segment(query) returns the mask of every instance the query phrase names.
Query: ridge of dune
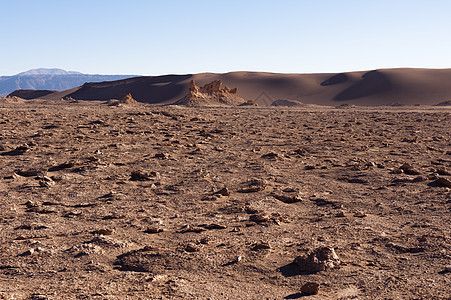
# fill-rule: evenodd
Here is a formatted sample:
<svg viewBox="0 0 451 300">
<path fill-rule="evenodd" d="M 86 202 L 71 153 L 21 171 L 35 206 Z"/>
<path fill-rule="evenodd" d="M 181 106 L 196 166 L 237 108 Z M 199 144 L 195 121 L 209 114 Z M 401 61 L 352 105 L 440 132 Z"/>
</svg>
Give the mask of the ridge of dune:
<svg viewBox="0 0 451 300">
<path fill-rule="evenodd" d="M 43 99 L 54 99 L 63 95 L 79 100 L 98 100 L 121 99 L 130 92 L 138 102 L 154 104 L 172 104 L 183 98 L 189 90 L 192 79 L 200 86 L 219 80 L 225 85 L 238 88 L 241 97 L 246 101 L 252 101 L 260 105 L 268 106 L 278 99 L 287 99 L 312 104 L 336 106 L 345 103 L 356 105 L 388 105 L 394 103 L 399 103 L 405 105 L 434 105 L 451 99 L 451 90 L 448 85 L 451 80 L 451 69 L 430 69 L 401 68 L 397 69 L 379 69 L 375 70 L 340 73 L 290 74 L 259 72 L 204 73 L 179 75 L 148 76 L 136 77 L 122 80 L 96 83 L 87 83 L 76 89 L 45 95 Z"/>
</svg>

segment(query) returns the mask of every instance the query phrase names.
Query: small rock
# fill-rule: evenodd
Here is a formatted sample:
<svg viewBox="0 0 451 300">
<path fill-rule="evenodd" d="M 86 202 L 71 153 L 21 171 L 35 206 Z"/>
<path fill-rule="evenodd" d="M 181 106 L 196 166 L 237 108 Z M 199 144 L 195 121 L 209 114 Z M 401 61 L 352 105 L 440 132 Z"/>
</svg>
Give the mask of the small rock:
<svg viewBox="0 0 451 300">
<path fill-rule="evenodd" d="M 66 161 L 68 162 L 65 162 L 55 167 L 55 168 L 60 169 L 66 169 L 71 168 L 75 166 L 75 163 L 70 161 Z"/>
<path fill-rule="evenodd" d="M 32 248 L 22 253 L 20 256 L 29 256 L 34 254 L 35 251 L 36 250 Z"/>
<path fill-rule="evenodd" d="M 426 177 L 430 180 L 437 180 L 439 177 L 437 173 L 432 173 L 430 174 Z"/>
<path fill-rule="evenodd" d="M 267 242 L 261 242 L 254 244 L 254 246 L 250 249 L 254 251 L 263 250 L 267 250 L 271 249 L 271 247 L 269 243 Z"/>
<path fill-rule="evenodd" d="M 274 152 L 269 152 L 271 153 L 268 153 L 264 155 L 261 156 L 261 158 L 271 159 L 274 158 L 279 158 L 280 156 L 279 154 Z"/>
<path fill-rule="evenodd" d="M 319 290 L 319 284 L 315 282 L 306 282 L 301 288 L 301 293 L 308 295 L 314 295 L 318 294 Z"/>
<path fill-rule="evenodd" d="M 201 248 L 197 245 L 193 243 L 188 243 L 185 247 L 185 251 L 188 252 L 198 252 L 200 249 Z"/>
<path fill-rule="evenodd" d="M 150 227 L 145 230 L 146 233 L 150 233 L 153 234 L 162 232 L 165 230 L 161 227 L 155 226 L 154 227 Z"/>
<path fill-rule="evenodd" d="M 354 212 L 354 217 L 363 218 L 367 216 L 364 212 L 360 211 L 359 211 L 355 213 Z"/>
<path fill-rule="evenodd" d="M 438 179 L 431 183 L 431 185 L 435 186 L 439 186 L 451 188 L 451 181 L 446 178 L 438 178 Z"/>
<path fill-rule="evenodd" d="M 249 220 L 255 222 L 259 223 L 266 222 L 270 220 L 269 216 L 263 213 L 257 213 L 259 214 L 254 214 L 249 216 Z"/>
<path fill-rule="evenodd" d="M 31 294 L 30 300 L 46 300 L 48 299 L 47 296 L 40 294 L 33 294 L 32 296 Z"/>
<path fill-rule="evenodd" d="M 443 168 L 440 168 L 436 170 L 436 173 L 440 175 L 446 176 L 450 176 L 451 174 L 450 172 Z"/>
<path fill-rule="evenodd" d="M 286 203 L 293 203 L 300 202 L 303 200 L 300 196 L 299 194 L 290 195 L 289 193 L 288 195 L 272 193 L 271 195 L 278 200 L 279 200 Z"/>
<path fill-rule="evenodd" d="M 204 197 L 200 200 L 203 201 L 214 201 L 218 200 L 218 195 L 209 195 Z"/>
<path fill-rule="evenodd" d="M 303 255 L 295 258 L 294 263 L 298 265 L 301 271 L 316 272 L 334 268 L 341 263 L 338 257 L 333 248 L 327 247 L 321 247 L 316 249 L 311 253 L 307 256 Z"/>
<path fill-rule="evenodd" d="M 154 156 L 155 158 L 166 159 L 170 156 L 169 155 L 165 153 L 156 153 Z"/>
<path fill-rule="evenodd" d="M 192 226 L 188 224 L 184 226 L 183 226 L 179 232 L 182 233 L 194 232 L 195 233 L 200 233 L 207 230 L 205 228 L 194 226 Z"/>
<path fill-rule="evenodd" d="M 50 178 L 46 176 L 43 176 L 43 179 L 39 181 L 39 185 L 42 187 L 51 187 L 55 185 L 55 182 Z"/>
<path fill-rule="evenodd" d="M 135 181 L 149 181 L 147 180 L 157 179 L 157 181 L 160 177 L 160 174 L 157 172 L 150 172 L 139 170 L 141 171 L 135 171 L 131 173 L 131 177 L 130 180 Z"/>
<path fill-rule="evenodd" d="M 405 174 L 412 175 L 418 175 L 421 173 L 418 171 L 409 164 L 408 163 L 404 163 L 399 169 L 403 171 Z"/>
<path fill-rule="evenodd" d="M 345 215 L 344 211 L 340 210 L 342 211 L 340 211 L 334 216 L 339 217 L 345 217 Z"/>
<path fill-rule="evenodd" d="M 27 152 L 32 148 L 26 144 L 21 146 L 20 146 L 16 148 L 14 149 L 16 150 L 11 151 L 11 154 L 14 155 L 21 155 Z"/>
<path fill-rule="evenodd" d="M 238 191 L 238 192 L 243 193 L 252 193 L 262 191 L 267 187 L 267 185 L 266 181 L 258 179 L 254 179 L 244 183 L 247 186 L 239 190 Z"/>
<path fill-rule="evenodd" d="M 203 227 L 207 229 L 225 229 L 228 227 L 225 225 L 218 224 L 214 223 L 211 223 L 213 224 L 204 225 Z"/>
<path fill-rule="evenodd" d="M 445 268 L 445 272 L 451 272 L 451 265 L 446 265 Z"/>
<path fill-rule="evenodd" d="M 39 205 L 35 203 L 30 200 L 28 200 L 24 205 L 28 208 L 30 208 L 39 206 Z"/>
<path fill-rule="evenodd" d="M 229 196 L 230 194 L 230 192 L 228 188 L 226 187 L 224 187 L 224 188 L 214 193 L 215 194 L 225 196 Z"/>
<path fill-rule="evenodd" d="M 201 238 L 199 242 L 204 245 L 208 245 L 211 241 L 211 240 L 210 238 L 206 236 L 207 237 L 203 237 L 202 240 Z"/>
<path fill-rule="evenodd" d="M 412 180 L 413 183 L 416 183 L 426 181 L 426 178 L 422 176 L 418 176 L 413 179 Z"/>
<path fill-rule="evenodd" d="M 98 229 L 100 230 L 95 230 L 91 232 L 92 234 L 101 235 L 112 235 L 114 231 L 113 229 Z"/>
</svg>

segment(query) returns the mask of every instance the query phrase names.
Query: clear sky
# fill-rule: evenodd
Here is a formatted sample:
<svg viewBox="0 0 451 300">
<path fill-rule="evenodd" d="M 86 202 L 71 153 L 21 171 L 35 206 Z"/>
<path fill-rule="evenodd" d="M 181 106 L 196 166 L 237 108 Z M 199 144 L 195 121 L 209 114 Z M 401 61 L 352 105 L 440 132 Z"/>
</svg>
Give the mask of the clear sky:
<svg viewBox="0 0 451 300">
<path fill-rule="evenodd" d="M 34 68 L 59 68 L 87 73 L 104 74 L 132 74 L 153 75 L 173 73 L 225 72 L 242 70 L 297 73 L 334 72 L 399 67 L 451 68 L 451 0 L 321 0 L 243 0 L 239 1 L 205 0 L 120 0 L 0 0 L 0 75 L 11 75 Z"/>
</svg>

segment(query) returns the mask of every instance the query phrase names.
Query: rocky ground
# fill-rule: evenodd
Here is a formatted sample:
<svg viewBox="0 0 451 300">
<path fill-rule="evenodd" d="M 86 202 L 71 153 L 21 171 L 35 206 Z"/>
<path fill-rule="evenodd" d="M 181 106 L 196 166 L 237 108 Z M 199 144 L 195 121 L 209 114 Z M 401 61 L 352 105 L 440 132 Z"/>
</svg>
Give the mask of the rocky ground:
<svg viewBox="0 0 451 300">
<path fill-rule="evenodd" d="M 451 167 L 450 110 L 445 108 L 362 108 L 340 109 L 311 107 L 298 109 L 270 108 L 199 108 L 139 106 L 110 106 L 99 102 L 59 103 L 57 102 L 0 103 L 0 299 L 285 299 L 451 299 L 450 193 Z"/>
</svg>

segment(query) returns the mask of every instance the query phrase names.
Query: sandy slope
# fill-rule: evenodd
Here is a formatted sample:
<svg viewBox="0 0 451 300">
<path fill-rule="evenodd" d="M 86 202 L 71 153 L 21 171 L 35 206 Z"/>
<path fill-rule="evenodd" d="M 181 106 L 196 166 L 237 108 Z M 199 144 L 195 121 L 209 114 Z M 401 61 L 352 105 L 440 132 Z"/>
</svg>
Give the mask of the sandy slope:
<svg viewBox="0 0 451 300">
<path fill-rule="evenodd" d="M 156 104 L 169 104 L 181 99 L 188 91 L 190 81 L 194 79 L 200 86 L 215 80 L 221 80 L 226 86 L 238 88 L 238 95 L 247 100 L 254 100 L 261 105 L 269 105 L 276 99 L 296 100 L 311 104 L 328 105 L 336 106 L 345 103 L 357 105 L 387 105 L 395 103 L 407 105 L 433 105 L 451 99 L 451 89 L 448 84 L 451 80 L 451 69 L 384 69 L 365 72 L 353 72 L 338 74 L 282 74 L 257 72 L 235 72 L 223 74 L 206 73 L 189 75 L 170 75 L 151 77 L 140 77 L 112 82 L 96 83 L 88 83 L 77 89 L 46 96 L 43 99 L 59 99 L 63 95 L 67 95 L 75 99 L 94 100 L 120 99 L 130 92 L 138 101 Z"/>
</svg>

